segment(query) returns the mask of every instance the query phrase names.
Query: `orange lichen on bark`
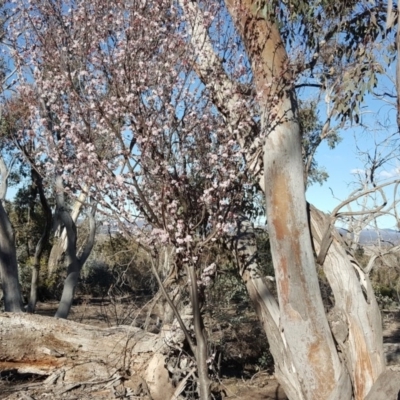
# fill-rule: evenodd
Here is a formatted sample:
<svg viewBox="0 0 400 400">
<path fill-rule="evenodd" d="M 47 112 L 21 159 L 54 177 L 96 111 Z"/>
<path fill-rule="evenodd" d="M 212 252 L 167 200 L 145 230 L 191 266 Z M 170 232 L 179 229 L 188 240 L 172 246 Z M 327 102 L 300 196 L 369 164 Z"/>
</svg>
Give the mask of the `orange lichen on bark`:
<svg viewBox="0 0 400 400">
<path fill-rule="evenodd" d="M 312 387 L 314 394 L 313 398 L 325 398 L 334 391 L 335 386 L 337 383 L 334 378 L 334 374 L 326 374 L 326 370 L 322 369 L 315 369 L 316 377 L 314 384 Z M 331 364 L 329 359 L 331 354 L 326 341 L 319 337 L 318 340 L 312 343 L 309 348 L 308 359 L 313 365 L 317 365 L 321 363 L 321 360 L 327 364 Z"/>
<path fill-rule="evenodd" d="M 356 362 L 354 374 L 354 382 L 355 400 L 362 400 L 367 395 L 372 383 L 377 379 L 377 376 L 374 376 L 374 371 L 371 363 L 371 359 L 368 352 L 363 333 L 359 330 L 357 324 L 354 323 L 352 331 L 354 335 L 353 340 L 353 344 L 355 347 L 356 356 L 355 358 Z"/>
<path fill-rule="evenodd" d="M 0 361 L 0 370 L 1 372 L 13 370 L 25 370 L 34 369 L 35 371 L 40 370 L 46 373 L 61 366 L 66 363 L 63 358 L 48 357 L 42 357 L 40 358 L 34 358 L 32 359 L 28 358 L 13 360 Z"/>
</svg>

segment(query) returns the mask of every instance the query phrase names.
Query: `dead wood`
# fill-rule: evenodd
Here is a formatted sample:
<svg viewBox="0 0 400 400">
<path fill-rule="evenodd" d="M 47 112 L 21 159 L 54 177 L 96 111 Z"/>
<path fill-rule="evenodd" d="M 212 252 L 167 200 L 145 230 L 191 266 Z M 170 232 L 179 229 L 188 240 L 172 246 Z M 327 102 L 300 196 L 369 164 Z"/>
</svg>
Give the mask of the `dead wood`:
<svg viewBox="0 0 400 400">
<path fill-rule="evenodd" d="M 60 395 L 81 387 L 92 386 L 114 388 L 124 383 L 124 389 L 129 388 L 130 393 L 137 393 L 141 391 L 154 400 L 170 398 L 176 390 L 170 381 L 166 365 L 166 355 L 170 349 L 168 339 L 172 339 L 173 333 L 164 331 L 158 335 L 153 334 L 136 327 L 122 326 L 107 328 L 100 328 L 65 320 L 29 314 L 3 313 L 0 317 L 0 373 L 15 371 L 20 374 L 26 373 L 49 377 L 41 385 L 53 388 L 53 392 Z M 57 385 L 58 389 L 54 392 L 54 385 Z"/>
</svg>

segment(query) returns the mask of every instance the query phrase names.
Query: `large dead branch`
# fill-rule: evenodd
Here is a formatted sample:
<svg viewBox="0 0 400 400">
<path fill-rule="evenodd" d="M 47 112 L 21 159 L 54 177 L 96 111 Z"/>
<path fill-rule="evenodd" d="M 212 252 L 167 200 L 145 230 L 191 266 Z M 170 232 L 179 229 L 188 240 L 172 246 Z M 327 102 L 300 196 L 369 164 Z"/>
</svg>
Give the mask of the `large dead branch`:
<svg viewBox="0 0 400 400">
<path fill-rule="evenodd" d="M 141 385 L 146 387 L 152 400 L 163 400 L 171 398 L 175 390 L 168 378 L 168 372 L 165 367 L 165 355 L 170 349 L 168 340 L 172 332 L 164 331 L 159 335 L 152 334 L 135 327 L 123 326 L 108 328 L 100 328 L 69 321 L 29 314 L 2 313 L 0 317 L 0 372 L 11 371 L 19 373 L 27 373 L 48 376 L 42 387 L 60 397 L 61 392 L 82 385 L 94 385 L 102 382 L 106 383 L 113 379 L 117 378 L 133 391 L 139 394 Z"/>
</svg>

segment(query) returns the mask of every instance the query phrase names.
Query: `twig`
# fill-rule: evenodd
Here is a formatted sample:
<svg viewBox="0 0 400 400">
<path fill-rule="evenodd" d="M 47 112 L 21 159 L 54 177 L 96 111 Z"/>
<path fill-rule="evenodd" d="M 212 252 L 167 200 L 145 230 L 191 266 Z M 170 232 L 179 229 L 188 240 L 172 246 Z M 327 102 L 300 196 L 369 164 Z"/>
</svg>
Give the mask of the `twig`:
<svg viewBox="0 0 400 400">
<path fill-rule="evenodd" d="M 186 377 L 180 382 L 175 391 L 170 399 L 171 400 L 178 400 L 179 397 L 178 397 L 183 391 L 185 387 L 186 383 L 191 376 L 193 376 L 194 372 L 195 372 L 196 368 L 192 368 L 192 369 Z"/>
<path fill-rule="evenodd" d="M 68 384 L 66 388 L 65 388 L 61 390 L 56 394 L 61 395 L 76 388 L 80 386 L 87 385 L 92 385 L 92 386 L 101 384 L 105 383 L 109 383 L 105 386 L 107 387 L 111 386 L 111 385 L 122 378 L 119 374 L 117 376 L 113 376 L 107 379 L 105 379 L 97 381 L 85 381 Z"/>
</svg>

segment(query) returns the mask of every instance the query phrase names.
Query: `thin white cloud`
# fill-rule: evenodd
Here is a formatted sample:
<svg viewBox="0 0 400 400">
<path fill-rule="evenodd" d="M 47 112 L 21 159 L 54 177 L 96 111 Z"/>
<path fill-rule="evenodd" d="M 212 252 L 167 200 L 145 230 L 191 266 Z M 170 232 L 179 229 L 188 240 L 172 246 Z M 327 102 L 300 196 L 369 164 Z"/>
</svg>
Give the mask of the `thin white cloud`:
<svg viewBox="0 0 400 400">
<path fill-rule="evenodd" d="M 365 170 L 356 168 L 351 170 L 350 169 L 350 173 L 356 175 L 358 175 L 365 174 Z"/>
<path fill-rule="evenodd" d="M 399 166 L 388 171 L 384 170 L 379 173 L 379 177 L 385 179 L 396 178 L 400 177 L 400 170 Z"/>
</svg>

